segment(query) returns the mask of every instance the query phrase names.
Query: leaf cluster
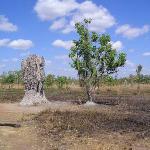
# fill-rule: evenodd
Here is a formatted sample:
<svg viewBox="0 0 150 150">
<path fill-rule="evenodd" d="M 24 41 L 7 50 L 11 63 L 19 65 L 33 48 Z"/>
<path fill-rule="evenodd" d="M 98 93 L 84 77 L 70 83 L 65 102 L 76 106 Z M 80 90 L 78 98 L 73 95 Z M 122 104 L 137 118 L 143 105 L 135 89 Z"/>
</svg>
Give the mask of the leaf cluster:
<svg viewBox="0 0 150 150">
<path fill-rule="evenodd" d="M 126 54 L 124 53 L 117 53 L 117 50 L 112 48 L 111 40 L 109 35 L 105 34 L 100 35 L 95 32 L 90 32 L 87 26 L 91 23 L 91 19 L 85 19 L 83 20 L 85 21 L 76 23 L 75 26 L 78 36 L 79 34 L 79 39 L 73 41 L 74 44 L 71 49 L 70 52 L 69 56 L 72 60 L 72 66 L 76 71 L 77 69 L 78 73 L 79 79 L 91 81 L 95 85 L 98 79 L 99 80 L 102 76 L 112 74 L 118 71 L 118 68 L 124 65 L 126 60 Z"/>
</svg>

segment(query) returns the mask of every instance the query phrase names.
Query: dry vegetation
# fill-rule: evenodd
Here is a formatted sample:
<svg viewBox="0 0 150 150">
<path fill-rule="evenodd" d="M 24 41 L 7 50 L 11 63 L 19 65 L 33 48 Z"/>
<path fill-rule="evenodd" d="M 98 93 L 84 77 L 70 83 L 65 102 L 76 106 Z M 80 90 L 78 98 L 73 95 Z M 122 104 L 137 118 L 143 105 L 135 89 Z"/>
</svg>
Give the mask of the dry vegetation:
<svg viewBox="0 0 150 150">
<path fill-rule="evenodd" d="M 107 86 L 103 86 L 98 89 L 97 89 L 95 97 L 95 102 L 102 103 L 110 103 L 110 104 L 114 103 L 118 103 L 119 100 L 120 102 L 124 100 L 134 99 L 138 100 L 141 99 L 149 99 L 150 95 L 150 85 L 148 84 L 141 84 L 140 86 L 140 90 L 136 88 L 139 86 L 135 84 L 133 85 L 127 85 Z M 59 89 L 56 87 L 55 86 L 48 89 L 46 89 L 46 97 L 47 97 L 49 101 L 69 101 L 77 103 L 84 103 L 86 98 L 84 93 L 81 88 L 75 85 L 72 85 L 62 89 Z M 16 88 L 17 85 L 13 87 L 15 88 L 1 88 L 0 91 L 0 103 L 4 103 L 9 102 L 13 103 L 16 102 L 20 102 L 24 94 L 24 92 L 23 88 Z"/>
<path fill-rule="evenodd" d="M 85 101 L 85 97 L 83 93 L 79 87 L 70 87 L 65 89 L 59 90 L 54 87 L 46 90 L 46 95 L 49 101 L 68 101 L 73 102 L 72 106 L 68 105 L 63 109 L 64 107 L 51 108 L 27 119 L 27 123 L 30 127 L 31 121 L 35 126 L 37 136 L 41 142 L 40 145 L 46 150 L 149 150 L 150 148 L 150 85 L 140 85 L 140 89 L 141 90 L 137 89 L 137 85 L 124 85 L 120 86 L 113 86 L 109 87 L 105 86 L 97 90 L 96 97 L 95 101 L 101 105 L 86 107 L 82 105 L 76 105 Z M 22 97 L 24 93 L 22 89 L 4 90 L 4 89 L 0 91 L 0 103 L 12 102 L 19 102 Z"/>
<path fill-rule="evenodd" d="M 130 150 L 134 149 L 143 148 L 143 150 L 147 150 L 150 149 L 150 114 L 146 112 L 142 111 L 129 111 L 123 108 L 116 106 L 96 106 L 98 107 L 88 108 L 80 107 L 75 110 L 68 110 L 64 111 L 58 110 L 54 111 L 50 110 L 45 111 L 36 116 L 34 120 L 37 128 L 37 133 L 41 139 L 43 145 L 46 145 L 46 149 L 65 149 L 69 150 L 74 149 L 74 150 L 78 149 L 103 150 L 126 150 L 124 149 Z"/>
<path fill-rule="evenodd" d="M 35 117 L 35 123 L 37 127 L 37 132 L 47 149 L 65 149 L 69 150 L 74 149 L 74 150 L 78 149 L 101 150 L 149 150 L 150 148 L 150 90 L 149 92 L 150 86 L 148 85 L 141 85 L 140 91 L 141 92 L 137 91 L 137 86 L 117 86 L 112 88 L 104 87 L 97 92 L 96 101 L 102 104 L 97 106 L 88 108 L 81 106 L 74 110 L 70 109 L 64 111 L 58 110 L 48 110 L 41 113 Z M 69 96 L 83 95 L 78 94 L 79 90 L 77 87 L 74 93 L 66 94 L 65 95 L 61 94 L 62 98 L 69 100 L 69 98 L 76 98 Z M 50 99 L 55 98 L 57 99 L 55 93 Z"/>
</svg>

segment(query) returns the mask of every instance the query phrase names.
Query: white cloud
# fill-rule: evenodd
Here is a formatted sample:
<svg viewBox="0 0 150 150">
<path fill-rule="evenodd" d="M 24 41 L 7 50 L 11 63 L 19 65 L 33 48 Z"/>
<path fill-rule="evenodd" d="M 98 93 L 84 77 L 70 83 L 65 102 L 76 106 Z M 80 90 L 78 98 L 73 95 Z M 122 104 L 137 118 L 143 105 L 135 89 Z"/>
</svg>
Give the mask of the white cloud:
<svg viewBox="0 0 150 150">
<path fill-rule="evenodd" d="M 85 18 L 92 18 L 93 20 L 91 24 L 89 25 L 89 29 L 93 31 L 101 32 L 105 32 L 106 29 L 112 27 L 116 22 L 115 23 L 115 18 L 111 15 L 107 9 L 102 6 L 99 6 L 94 3 L 91 1 L 85 1 L 81 3 L 79 3 L 74 0 L 38 0 L 38 1 L 35 6 L 34 9 L 37 13 L 41 20 L 54 20 L 54 22 L 52 24 L 50 27 L 50 29 L 61 29 L 63 33 L 68 33 L 74 30 L 74 24 L 77 22 L 81 21 Z M 55 19 L 59 19 L 57 18 L 61 18 L 60 20 L 56 20 L 56 22 Z M 65 18 L 65 22 L 64 20 L 61 19 L 64 18 Z M 66 22 L 69 22 L 67 25 Z M 61 23 L 62 21 L 62 25 Z"/>
<path fill-rule="evenodd" d="M 132 27 L 128 24 L 123 25 L 121 26 L 116 29 L 116 34 L 121 34 L 125 37 L 130 38 L 128 39 L 133 38 L 135 38 L 140 36 L 144 34 L 145 33 L 149 32 L 150 28 L 150 26 L 146 25 L 142 26 L 144 27 L 139 28 L 135 27 Z"/>
<path fill-rule="evenodd" d="M 126 66 L 133 68 L 137 67 L 136 66 L 132 61 L 128 60 L 126 62 Z"/>
<path fill-rule="evenodd" d="M 32 47 L 33 47 L 33 42 L 31 40 L 17 39 L 19 40 L 14 40 L 9 43 L 8 46 L 9 47 L 15 49 L 27 50 L 28 49 Z"/>
<path fill-rule="evenodd" d="M 70 49 L 73 44 L 73 42 L 71 41 L 67 41 L 59 40 L 60 39 L 56 40 L 52 43 L 53 46 L 60 47 L 67 49 Z"/>
<path fill-rule="evenodd" d="M 10 41 L 10 39 L 0 39 L 0 47 L 7 46 Z"/>
<path fill-rule="evenodd" d="M 92 23 L 89 25 L 89 29 L 92 31 L 101 32 L 105 32 L 106 29 L 112 27 L 115 23 L 115 18 L 111 15 L 107 9 L 102 6 L 98 6 L 94 3 L 91 1 L 86 1 L 82 3 L 81 3 L 78 8 L 78 9 L 72 17 L 72 18 L 69 25 L 63 30 L 64 34 L 66 31 L 66 33 L 71 31 L 71 29 L 74 30 L 74 25 L 76 22 L 80 22 L 81 21 L 85 18 L 90 18 L 92 19 Z"/>
<path fill-rule="evenodd" d="M 38 0 L 34 8 L 34 9 L 37 13 L 40 18 L 40 19 L 45 20 L 49 20 L 54 19 L 68 15 L 68 13 L 69 13 L 78 7 L 78 3 L 74 0 Z"/>
<path fill-rule="evenodd" d="M 124 47 L 123 46 L 123 45 L 121 41 L 117 41 L 115 42 L 111 41 L 112 47 L 114 49 L 119 50 Z"/>
<path fill-rule="evenodd" d="M 0 15 L 0 31 L 4 31 L 13 32 L 18 30 L 18 27 L 12 23 L 10 22 L 9 22 L 8 18 L 4 17 L 6 16 Z"/>
<path fill-rule="evenodd" d="M 55 30 L 64 28 L 67 22 L 68 21 L 64 18 L 62 18 L 53 22 L 53 24 L 48 28 L 51 30 Z"/>
<path fill-rule="evenodd" d="M 150 52 L 146 52 L 142 54 L 144 55 L 142 56 L 150 56 Z"/>
<path fill-rule="evenodd" d="M 16 40 L 4 39 L 0 39 L 0 47 L 7 47 L 15 49 L 26 50 L 32 47 L 33 47 L 34 44 L 33 43 L 31 40 L 18 39 Z"/>
</svg>

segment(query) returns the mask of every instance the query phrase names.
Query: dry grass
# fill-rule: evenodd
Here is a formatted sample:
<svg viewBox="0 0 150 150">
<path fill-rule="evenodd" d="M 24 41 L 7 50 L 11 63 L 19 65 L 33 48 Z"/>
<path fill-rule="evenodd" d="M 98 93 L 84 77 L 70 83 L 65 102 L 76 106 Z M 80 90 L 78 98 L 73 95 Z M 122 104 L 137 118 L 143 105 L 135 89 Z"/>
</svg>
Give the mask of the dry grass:
<svg viewBox="0 0 150 150">
<path fill-rule="evenodd" d="M 81 107 L 76 110 L 72 111 L 68 110 L 64 111 L 58 110 L 54 111 L 50 110 L 45 111 L 41 113 L 35 117 L 35 121 L 37 129 L 37 133 L 46 146 L 46 148 L 55 149 L 76 150 L 76 149 L 102 150 L 128 150 L 137 149 L 143 146 L 144 150 L 150 150 L 150 116 L 148 113 L 140 111 L 138 112 L 128 111 L 124 108 L 113 106 L 109 107 L 99 106 L 94 108 L 87 108 Z"/>
<path fill-rule="evenodd" d="M 34 117 L 33 115 L 27 119 L 27 124 L 32 122 L 35 126 L 37 136 L 41 146 L 46 150 L 111 150 L 150 150 L 150 85 L 140 85 L 140 93 L 137 89 L 137 85 L 123 85 L 121 86 L 111 86 L 113 87 L 104 86 L 97 90 L 96 97 L 95 101 L 101 105 L 91 107 L 87 107 L 80 105 L 67 104 L 65 109 L 63 105 L 59 105 L 59 107 L 52 108 L 46 111 L 40 113 Z M 51 101 L 57 101 L 82 102 L 86 99 L 80 87 L 75 86 L 65 89 L 59 90 L 54 87 L 46 90 L 46 94 L 47 98 Z M 0 90 L 0 102 L 19 102 L 22 98 L 24 94 L 22 89 L 12 89 L 10 90 Z"/>
<path fill-rule="evenodd" d="M 95 102 L 102 103 L 109 103 L 112 105 L 113 103 L 116 104 L 120 101 L 124 100 L 125 98 L 126 100 L 133 99 L 141 99 L 139 100 L 145 99 L 149 99 L 150 97 L 150 85 L 145 85 L 147 84 L 143 85 L 140 85 L 140 90 L 137 89 L 138 85 L 127 85 L 109 86 L 103 86 L 98 89 L 97 89 L 95 97 Z M 53 101 L 69 101 L 77 103 L 84 103 L 86 99 L 85 93 L 84 93 L 82 88 L 74 85 L 70 86 L 70 87 L 62 89 L 58 89 L 55 87 L 51 87 L 53 88 L 46 89 L 46 96 L 48 100 Z M 9 103 L 19 102 L 23 97 L 24 93 L 23 89 L 0 89 L 0 103 L 11 102 Z"/>
<path fill-rule="evenodd" d="M 106 92 L 106 94 L 110 92 L 112 95 L 111 91 L 114 93 L 112 94 L 121 95 L 135 95 L 139 94 L 142 95 L 140 94 L 146 95 L 150 95 L 150 84 L 140 84 L 140 89 L 138 89 L 138 84 L 131 84 L 127 85 L 123 85 L 107 86 L 103 85 L 99 90 L 103 93 L 105 94 Z"/>
<path fill-rule="evenodd" d="M 24 85 L 20 84 L 1 84 L 0 82 L 0 89 L 12 89 L 10 88 L 17 89 L 24 89 Z"/>
<path fill-rule="evenodd" d="M 21 89 L 0 89 L 0 103 L 11 103 L 20 102 L 23 97 L 24 93 L 25 92 Z"/>
<path fill-rule="evenodd" d="M 58 110 L 53 111 L 52 109 L 45 111 L 41 113 L 35 117 L 35 121 L 37 126 L 37 133 L 41 138 L 42 143 L 46 148 L 54 149 L 77 150 L 75 149 L 83 150 L 85 149 L 94 150 L 149 150 L 150 148 L 150 90 L 150 85 L 140 85 L 140 94 L 137 90 L 137 85 L 129 86 L 115 86 L 111 87 L 105 86 L 101 87 L 97 92 L 96 99 L 97 102 L 103 104 L 96 107 L 86 108 L 81 106 L 77 109 L 74 110 L 70 109 L 64 111 Z M 75 99 L 83 96 L 80 87 L 71 87 L 69 93 L 62 94 L 66 91 L 63 91 L 58 98 L 56 93 L 48 99 L 54 99 L 58 100 L 60 98 L 70 100 L 69 98 Z"/>
</svg>

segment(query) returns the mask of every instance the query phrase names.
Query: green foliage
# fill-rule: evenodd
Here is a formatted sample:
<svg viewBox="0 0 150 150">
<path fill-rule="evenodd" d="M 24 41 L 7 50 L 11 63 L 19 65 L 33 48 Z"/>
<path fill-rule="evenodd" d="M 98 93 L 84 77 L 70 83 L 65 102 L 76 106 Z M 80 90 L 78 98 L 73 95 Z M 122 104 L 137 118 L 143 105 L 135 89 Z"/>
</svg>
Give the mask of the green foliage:
<svg viewBox="0 0 150 150">
<path fill-rule="evenodd" d="M 104 79 L 104 83 L 110 86 L 116 85 L 117 83 L 117 79 L 116 79 L 111 76 L 106 76 Z"/>
<path fill-rule="evenodd" d="M 63 76 L 58 76 L 56 79 L 56 83 L 58 87 L 59 88 L 63 88 L 63 87 L 68 85 L 69 82 L 68 81 L 67 77 Z"/>
<path fill-rule="evenodd" d="M 15 77 L 15 83 L 19 84 L 23 83 L 22 76 L 22 71 L 18 70 L 20 71 L 14 71 L 13 74 Z"/>
<path fill-rule="evenodd" d="M 141 75 L 141 79 L 140 82 L 144 84 L 148 84 L 149 83 L 150 85 L 150 75 Z"/>
<path fill-rule="evenodd" d="M 9 84 L 13 84 L 15 81 L 15 75 L 13 74 L 8 74 L 8 75 L 3 77 L 2 82 L 2 83 Z"/>
<path fill-rule="evenodd" d="M 83 80 L 81 81 L 84 82 L 84 86 L 86 87 L 86 91 L 88 96 L 88 99 L 92 99 L 90 92 L 97 86 L 97 82 L 105 75 L 112 74 L 118 71 L 118 67 L 120 67 L 124 65 L 126 60 L 126 55 L 123 53 L 117 54 L 117 50 L 112 48 L 110 36 L 108 35 L 102 34 L 104 35 L 99 35 L 95 32 L 90 32 L 88 29 L 88 24 L 92 23 L 91 22 L 91 18 L 90 20 L 86 19 L 83 20 L 85 21 L 76 23 L 75 26 L 77 32 L 79 36 L 79 40 L 74 40 L 74 45 L 71 49 L 69 56 L 72 60 L 72 67 L 78 72 L 79 80 Z"/>
<path fill-rule="evenodd" d="M 9 84 L 10 86 L 14 84 L 18 84 L 18 85 L 23 83 L 22 78 L 22 72 L 20 71 L 10 71 L 6 73 L 4 73 L 0 76 L 0 80 L 1 84 Z"/>
<path fill-rule="evenodd" d="M 45 84 L 47 88 L 51 87 L 55 82 L 55 76 L 50 74 L 48 74 L 45 80 Z"/>
</svg>

